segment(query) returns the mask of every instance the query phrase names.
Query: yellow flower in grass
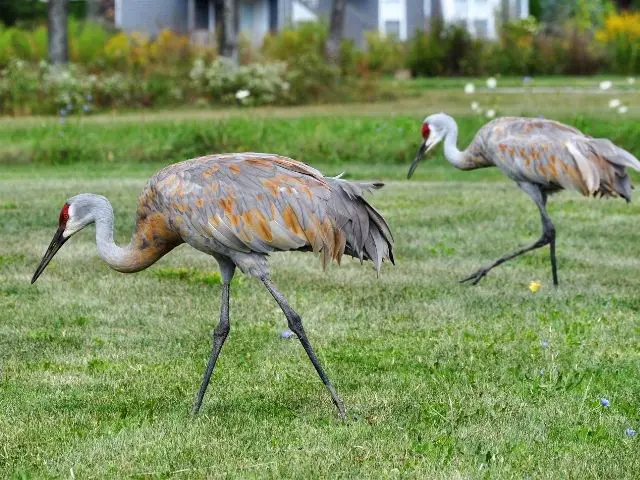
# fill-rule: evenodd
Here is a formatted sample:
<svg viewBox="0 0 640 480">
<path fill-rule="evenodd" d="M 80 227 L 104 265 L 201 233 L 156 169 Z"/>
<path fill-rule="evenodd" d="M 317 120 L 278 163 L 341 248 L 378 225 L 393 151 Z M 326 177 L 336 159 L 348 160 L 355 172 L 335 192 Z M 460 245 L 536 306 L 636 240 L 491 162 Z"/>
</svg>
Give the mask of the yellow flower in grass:
<svg viewBox="0 0 640 480">
<path fill-rule="evenodd" d="M 532 293 L 535 293 L 541 288 L 542 284 L 538 281 L 531 281 L 529 285 L 529 288 Z"/>
</svg>

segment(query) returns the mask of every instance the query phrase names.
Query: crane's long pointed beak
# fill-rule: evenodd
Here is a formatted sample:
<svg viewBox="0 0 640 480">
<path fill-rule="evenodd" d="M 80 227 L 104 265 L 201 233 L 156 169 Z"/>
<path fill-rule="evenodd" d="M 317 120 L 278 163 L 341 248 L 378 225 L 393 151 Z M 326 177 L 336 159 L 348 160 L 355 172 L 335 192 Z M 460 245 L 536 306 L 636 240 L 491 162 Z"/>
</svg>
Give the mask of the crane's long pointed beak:
<svg viewBox="0 0 640 480">
<path fill-rule="evenodd" d="M 56 232 L 47 250 L 42 259 L 40 264 L 32 277 L 31 284 L 33 284 L 38 278 L 55 255 L 62 246 L 68 239 L 69 237 L 65 238 L 63 235 L 63 229 L 59 228 Z"/>
<path fill-rule="evenodd" d="M 411 164 L 407 177 L 409 180 L 415 171 L 419 163 L 422 159 L 424 155 L 427 150 L 427 141 L 425 140 L 421 145 L 417 152 L 415 157 Z"/>
</svg>

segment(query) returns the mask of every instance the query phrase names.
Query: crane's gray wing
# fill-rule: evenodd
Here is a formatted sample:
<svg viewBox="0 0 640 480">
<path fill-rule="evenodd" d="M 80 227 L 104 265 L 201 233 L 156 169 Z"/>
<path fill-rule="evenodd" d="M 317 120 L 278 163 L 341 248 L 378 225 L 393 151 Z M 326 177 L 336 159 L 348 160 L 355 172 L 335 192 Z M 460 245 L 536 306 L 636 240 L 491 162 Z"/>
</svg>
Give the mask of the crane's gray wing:
<svg viewBox="0 0 640 480">
<path fill-rule="evenodd" d="M 180 163 L 166 168 L 157 175 L 154 188 L 165 200 L 168 209 L 172 211 L 172 219 L 185 234 L 197 235 L 206 239 L 214 239 L 227 248 L 241 252 L 269 253 L 273 251 L 309 248 L 332 258 L 339 257 L 344 250 L 344 235 L 328 213 L 331 189 L 321 173 L 306 165 L 284 157 L 266 154 L 244 153 L 204 157 Z"/>
</svg>

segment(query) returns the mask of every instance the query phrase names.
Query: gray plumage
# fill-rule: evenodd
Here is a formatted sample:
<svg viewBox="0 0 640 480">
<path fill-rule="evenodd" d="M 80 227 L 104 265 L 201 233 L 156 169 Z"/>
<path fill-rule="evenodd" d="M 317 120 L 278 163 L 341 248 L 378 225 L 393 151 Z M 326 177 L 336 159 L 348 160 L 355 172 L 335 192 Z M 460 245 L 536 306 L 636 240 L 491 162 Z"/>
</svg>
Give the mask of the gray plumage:
<svg viewBox="0 0 640 480">
<path fill-rule="evenodd" d="M 343 254 L 372 261 L 378 273 L 384 260 L 393 261 L 393 239 L 386 221 L 364 198 L 365 191 L 383 187 L 382 183 L 357 183 L 323 176 L 320 172 L 300 162 L 272 154 L 242 153 L 202 157 L 168 166 L 151 178 L 139 198 L 136 219 L 136 229 L 129 244 L 121 247 L 113 242 L 113 211 L 107 198 L 91 194 L 81 194 L 69 199 L 61 211 L 58 230 L 32 280 L 36 280 L 61 246 L 73 235 L 90 223 L 96 223 L 96 240 L 99 256 L 113 268 L 122 272 L 133 272 L 145 269 L 182 242 L 214 257 L 219 263 L 223 282 L 220 321 L 213 334 L 213 348 L 193 411 L 198 411 L 220 351 L 229 331 L 229 308 L 230 284 L 236 268 L 260 279 L 283 310 L 290 328 L 299 338 L 316 370 L 329 390 L 341 416 L 345 415 L 344 406 L 321 366 L 306 336 L 300 318 L 271 281 L 266 257 L 272 252 L 297 250 L 318 252 L 325 267 L 330 260 L 340 261 Z"/>
<path fill-rule="evenodd" d="M 428 117 L 423 121 L 422 131 L 424 140 L 409 170 L 410 178 L 424 154 L 432 149 L 443 139 L 445 156 L 449 162 L 457 168 L 465 170 L 495 166 L 517 183 L 520 188 L 531 197 L 540 211 L 543 228 L 543 233 L 540 239 L 530 246 L 519 249 L 502 257 L 488 267 L 480 269 L 462 281 L 477 283 L 494 267 L 526 252 L 550 244 L 553 283 L 558 285 L 555 252 L 555 228 L 546 210 L 546 202 L 549 195 L 564 189 L 576 190 L 587 196 L 605 196 L 620 197 L 630 202 L 633 188 L 626 167 L 640 171 L 640 162 L 630 153 L 606 139 L 591 138 L 574 128 L 552 120 L 515 117 L 504 117 L 491 121 L 480 129 L 466 150 L 461 151 L 456 147 L 458 130 L 455 120 L 446 114 L 440 113 Z"/>
</svg>

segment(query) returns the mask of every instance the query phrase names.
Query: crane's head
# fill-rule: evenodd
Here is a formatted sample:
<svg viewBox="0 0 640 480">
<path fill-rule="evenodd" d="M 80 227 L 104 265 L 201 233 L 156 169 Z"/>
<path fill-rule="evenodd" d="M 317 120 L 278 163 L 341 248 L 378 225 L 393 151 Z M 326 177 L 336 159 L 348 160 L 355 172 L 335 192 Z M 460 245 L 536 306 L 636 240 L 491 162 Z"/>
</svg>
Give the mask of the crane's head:
<svg viewBox="0 0 640 480">
<path fill-rule="evenodd" d="M 426 117 L 421 126 L 421 133 L 423 140 L 419 149 L 411 165 L 407 178 L 411 177 L 416 169 L 420 161 L 424 158 L 425 154 L 432 150 L 444 137 L 448 130 L 449 119 L 453 119 L 442 113 L 438 113 Z"/>
<path fill-rule="evenodd" d="M 74 234 L 95 221 L 92 205 L 94 204 L 93 197 L 98 197 L 90 194 L 81 194 L 68 199 L 62 208 L 59 215 L 59 226 L 49 246 L 32 278 L 31 283 L 35 282 L 58 251 L 67 240 Z"/>
</svg>

